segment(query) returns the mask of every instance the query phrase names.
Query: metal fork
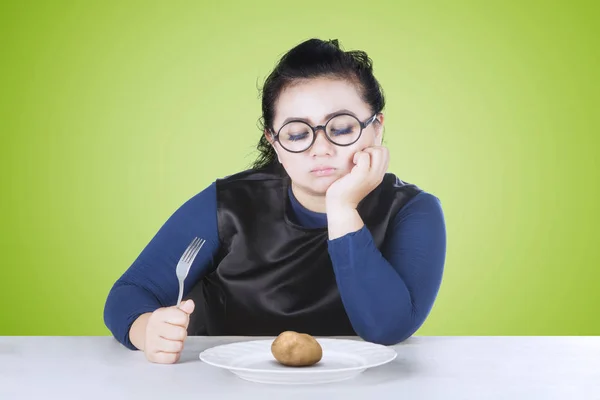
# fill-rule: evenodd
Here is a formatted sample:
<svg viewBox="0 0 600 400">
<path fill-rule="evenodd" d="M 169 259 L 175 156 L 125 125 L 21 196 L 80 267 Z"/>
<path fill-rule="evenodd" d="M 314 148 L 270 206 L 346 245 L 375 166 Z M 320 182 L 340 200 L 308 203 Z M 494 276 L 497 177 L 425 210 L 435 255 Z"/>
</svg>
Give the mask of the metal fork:
<svg viewBox="0 0 600 400">
<path fill-rule="evenodd" d="M 183 296 L 184 284 L 185 279 L 187 276 L 190 268 L 197 254 L 204 244 L 206 240 L 195 237 L 185 251 L 181 257 L 176 267 L 176 275 L 178 279 L 179 283 L 179 293 L 177 302 L 176 306 L 179 307 Z"/>
</svg>

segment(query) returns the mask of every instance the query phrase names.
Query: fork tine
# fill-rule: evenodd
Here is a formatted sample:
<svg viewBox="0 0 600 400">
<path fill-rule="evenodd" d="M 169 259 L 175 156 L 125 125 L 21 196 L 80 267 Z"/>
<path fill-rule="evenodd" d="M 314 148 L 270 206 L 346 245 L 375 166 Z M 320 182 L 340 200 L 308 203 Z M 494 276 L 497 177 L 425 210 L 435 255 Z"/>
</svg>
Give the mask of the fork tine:
<svg viewBox="0 0 600 400">
<path fill-rule="evenodd" d="M 188 246 L 185 251 L 183 255 L 181 256 L 180 261 L 185 261 L 186 257 L 190 254 L 199 241 L 198 237 L 195 237 L 191 243 Z"/>
<path fill-rule="evenodd" d="M 201 241 L 200 239 L 194 242 L 194 243 L 190 245 L 189 251 L 185 255 L 182 262 L 189 263 L 191 258 L 192 260 L 193 258 L 199 249 Z"/>
<path fill-rule="evenodd" d="M 187 256 L 185 260 L 183 261 L 187 262 L 191 262 L 196 256 L 199 251 L 202 247 L 205 242 L 204 238 L 203 240 L 199 240 L 198 243 L 196 243 L 194 247 Z"/>
<path fill-rule="evenodd" d="M 203 239 L 201 239 L 198 247 L 191 256 L 191 258 L 190 262 L 193 261 L 193 260 L 196 256 L 205 243 L 206 241 Z"/>
</svg>

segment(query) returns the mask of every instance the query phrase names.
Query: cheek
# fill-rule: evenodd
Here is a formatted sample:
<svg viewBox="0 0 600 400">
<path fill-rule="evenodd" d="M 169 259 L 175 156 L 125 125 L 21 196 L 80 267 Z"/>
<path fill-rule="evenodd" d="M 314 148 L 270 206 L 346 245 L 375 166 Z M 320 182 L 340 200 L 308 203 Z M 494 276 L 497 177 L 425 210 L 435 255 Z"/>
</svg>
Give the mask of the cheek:
<svg viewBox="0 0 600 400">
<path fill-rule="evenodd" d="M 360 149 L 352 147 L 351 149 L 347 149 L 343 154 L 340 154 L 341 161 L 340 164 L 344 166 L 347 170 L 350 170 L 354 165 L 353 161 L 354 155 Z"/>
<path fill-rule="evenodd" d="M 303 167 L 305 168 L 307 164 L 307 161 L 297 155 L 293 154 L 286 154 L 281 157 L 281 161 L 288 174 L 292 178 L 297 177 L 303 172 Z"/>
<path fill-rule="evenodd" d="M 362 150 L 367 147 L 371 147 L 376 145 L 376 133 L 372 129 L 367 132 L 364 132 L 363 134 L 357 143 L 358 147 L 357 151 Z"/>
</svg>

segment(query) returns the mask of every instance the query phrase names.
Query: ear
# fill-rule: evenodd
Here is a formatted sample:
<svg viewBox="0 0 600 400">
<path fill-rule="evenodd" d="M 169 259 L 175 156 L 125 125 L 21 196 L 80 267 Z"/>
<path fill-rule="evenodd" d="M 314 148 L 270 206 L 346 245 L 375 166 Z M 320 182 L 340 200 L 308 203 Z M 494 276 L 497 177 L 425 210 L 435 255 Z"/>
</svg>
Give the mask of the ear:
<svg viewBox="0 0 600 400">
<path fill-rule="evenodd" d="M 273 145 L 274 141 L 273 134 L 269 131 L 271 130 L 265 129 L 264 132 L 264 134 L 268 142 L 272 145 Z"/>
<path fill-rule="evenodd" d="M 264 132 L 264 134 L 267 140 L 271 145 L 273 148 L 277 156 L 278 161 L 281 163 L 281 159 L 279 155 L 279 153 L 274 143 L 274 138 L 272 134 L 269 130 L 265 129 Z"/>
<path fill-rule="evenodd" d="M 374 125 L 376 136 L 376 143 L 379 145 L 383 144 L 382 143 L 383 134 L 384 128 L 384 117 L 383 113 L 379 113 L 377 117 L 376 116 L 376 121 L 378 121 L 379 122 L 374 124 Z"/>
</svg>

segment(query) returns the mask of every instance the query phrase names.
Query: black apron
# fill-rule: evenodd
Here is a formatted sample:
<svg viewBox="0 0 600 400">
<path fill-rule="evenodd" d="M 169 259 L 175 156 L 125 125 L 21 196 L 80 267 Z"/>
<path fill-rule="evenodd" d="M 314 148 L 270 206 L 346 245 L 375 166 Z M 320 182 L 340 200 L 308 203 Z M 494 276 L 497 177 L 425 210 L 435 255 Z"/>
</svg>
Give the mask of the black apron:
<svg viewBox="0 0 600 400">
<path fill-rule="evenodd" d="M 194 300 L 196 307 L 190 318 L 188 335 L 278 336 L 283 331 L 292 330 L 317 336 L 356 335 L 347 315 L 337 287 L 336 279 L 328 252 L 328 233 L 326 227 L 311 229 L 299 226 L 289 219 L 291 205 L 288 193 L 290 179 L 279 164 L 260 170 L 247 170 L 217 181 L 217 212 L 220 248 L 214 261 L 215 268 L 199 281 L 185 297 Z M 405 183 L 392 174 L 386 174 L 381 184 L 362 200 L 357 209 L 366 226 L 372 234 L 375 244 L 380 251 L 390 224 L 403 205 L 421 191 L 417 186 Z"/>
</svg>

